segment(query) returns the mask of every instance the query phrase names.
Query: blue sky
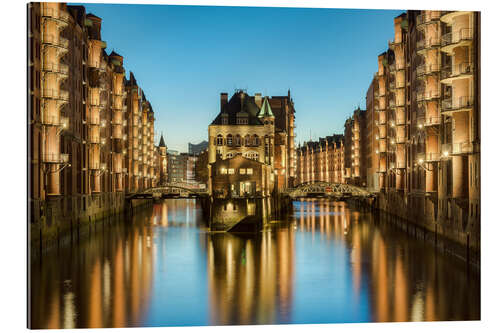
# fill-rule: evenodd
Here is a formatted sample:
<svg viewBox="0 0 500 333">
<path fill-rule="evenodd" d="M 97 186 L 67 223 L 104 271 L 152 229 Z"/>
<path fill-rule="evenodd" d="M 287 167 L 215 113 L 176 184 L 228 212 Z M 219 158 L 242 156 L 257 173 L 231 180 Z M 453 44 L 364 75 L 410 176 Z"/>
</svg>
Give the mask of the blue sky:
<svg viewBox="0 0 500 333">
<path fill-rule="evenodd" d="M 155 129 L 158 135 L 163 131 L 168 148 L 187 152 L 187 142 L 197 143 L 207 138 L 209 124 L 218 113 L 220 92 L 228 92 L 231 96 L 236 88 L 247 89 L 249 94 L 260 92 L 266 95 L 285 95 L 289 88 L 296 107 L 297 143 L 342 131 L 344 122 L 358 104 L 363 108 L 367 89 L 377 66 L 377 55 L 387 50 L 387 41 L 393 38 L 393 19 L 403 11 L 287 8 L 222 7 L 150 5 L 124 5 L 84 4 L 88 11 L 102 18 L 102 39 L 107 42 L 107 52 L 114 50 L 123 56 L 126 72 L 132 71 L 153 107 L 156 120 Z"/>
</svg>

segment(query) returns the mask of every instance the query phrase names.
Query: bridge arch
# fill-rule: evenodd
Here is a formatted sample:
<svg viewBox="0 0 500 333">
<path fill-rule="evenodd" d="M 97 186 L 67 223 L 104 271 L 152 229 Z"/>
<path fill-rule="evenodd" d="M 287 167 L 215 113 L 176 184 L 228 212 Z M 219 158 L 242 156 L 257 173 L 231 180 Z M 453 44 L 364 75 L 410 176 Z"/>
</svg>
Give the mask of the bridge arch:
<svg viewBox="0 0 500 333">
<path fill-rule="evenodd" d="M 286 191 L 289 196 L 293 198 L 298 197 L 303 197 L 313 195 L 323 195 L 340 198 L 349 196 L 362 197 L 368 197 L 372 196 L 372 193 L 360 187 L 348 184 L 339 183 L 335 183 L 320 181 L 314 181 L 302 183 Z"/>
</svg>

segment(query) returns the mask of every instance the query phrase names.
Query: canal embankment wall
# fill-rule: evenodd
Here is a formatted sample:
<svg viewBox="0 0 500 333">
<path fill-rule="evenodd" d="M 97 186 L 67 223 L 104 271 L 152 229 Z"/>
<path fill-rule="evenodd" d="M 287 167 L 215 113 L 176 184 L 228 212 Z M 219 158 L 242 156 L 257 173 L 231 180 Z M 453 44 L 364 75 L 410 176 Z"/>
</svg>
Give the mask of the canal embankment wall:
<svg viewBox="0 0 500 333">
<path fill-rule="evenodd" d="M 142 199 L 126 200 L 122 193 L 107 193 L 100 195 L 90 196 L 79 209 L 65 209 L 64 204 L 69 199 L 63 200 L 47 200 L 40 216 L 29 224 L 28 244 L 31 246 L 29 250 L 31 258 L 36 258 L 45 253 L 71 244 L 75 239 L 79 239 L 86 236 L 94 230 L 97 230 L 107 224 L 123 220 L 128 216 L 153 204 L 153 200 L 149 199 Z"/>
<path fill-rule="evenodd" d="M 473 267 L 480 268 L 480 233 L 479 226 L 465 226 L 456 219 L 440 216 L 434 209 L 434 205 L 425 202 L 422 207 L 416 207 L 399 193 L 377 193 L 374 198 L 349 198 L 348 203 L 362 211 L 369 211 L 375 214 L 379 221 L 387 222 L 401 229 L 417 239 L 427 242 L 441 252 L 451 255 L 469 263 Z"/>
</svg>

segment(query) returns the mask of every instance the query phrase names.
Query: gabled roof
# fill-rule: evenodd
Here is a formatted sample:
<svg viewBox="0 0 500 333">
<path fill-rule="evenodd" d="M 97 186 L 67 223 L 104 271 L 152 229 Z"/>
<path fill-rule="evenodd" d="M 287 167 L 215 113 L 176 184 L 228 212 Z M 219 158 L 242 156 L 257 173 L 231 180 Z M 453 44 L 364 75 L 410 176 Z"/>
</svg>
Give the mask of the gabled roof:
<svg viewBox="0 0 500 333">
<path fill-rule="evenodd" d="M 112 57 L 121 57 L 124 58 L 122 56 L 117 53 L 113 50 L 109 56 Z"/>
<path fill-rule="evenodd" d="M 236 91 L 227 103 L 223 105 L 221 111 L 213 121 L 210 125 L 223 125 L 222 121 L 223 115 L 228 118 L 227 124 L 232 125 L 237 125 L 237 120 L 238 113 L 240 116 L 245 115 L 242 113 L 248 113 L 248 125 L 264 125 L 258 117 L 259 109 L 255 103 L 254 98 L 242 91 Z"/>
<path fill-rule="evenodd" d="M 274 117 L 272 110 L 267 97 L 265 97 L 261 108 L 259 114 L 258 112 L 258 116 L 259 118 L 266 117 Z"/>
</svg>

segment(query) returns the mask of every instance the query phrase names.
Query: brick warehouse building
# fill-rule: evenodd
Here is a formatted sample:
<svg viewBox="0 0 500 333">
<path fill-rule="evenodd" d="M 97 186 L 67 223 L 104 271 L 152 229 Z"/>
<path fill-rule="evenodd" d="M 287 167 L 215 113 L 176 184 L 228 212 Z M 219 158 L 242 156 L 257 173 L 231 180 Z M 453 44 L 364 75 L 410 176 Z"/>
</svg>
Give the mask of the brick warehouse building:
<svg viewBox="0 0 500 333">
<path fill-rule="evenodd" d="M 29 206 L 31 226 L 31 239 L 35 241 L 43 237 L 50 238 L 60 234 L 82 221 L 94 220 L 123 209 L 125 193 L 154 186 L 159 178 L 157 163 L 157 150 L 154 146 L 154 112 L 131 72 L 130 79 L 126 79 L 122 56 L 115 52 L 108 54 L 104 51 L 107 42 L 101 40 L 101 19 L 85 11 L 84 6 L 69 6 L 64 3 L 30 3 L 28 9 L 28 39 L 29 63 L 28 74 L 29 96 Z"/>
<path fill-rule="evenodd" d="M 345 123 L 343 146 L 344 157 L 343 174 L 346 183 L 365 187 L 379 194 L 378 208 L 386 212 L 414 222 L 444 238 L 466 245 L 475 250 L 479 250 L 480 190 L 480 18 L 479 12 L 439 11 L 407 11 L 394 19 L 395 34 L 386 51 L 377 56 L 378 68 L 371 81 L 366 96 L 366 110 L 355 110 Z M 299 181 L 317 179 L 321 173 L 323 160 L 314 154 L 321 153 L 320 142 L 306 144 L 297 150 L 298 156 L 297 174 Z"/>
<path fill-rule="evenodd" d="M 295 110 L 289 91 L 287 96 L 262 97 L 260 93 L 250 96 L 242 90 L 237 90 L 229 101 L 227 93 L 221 93 L 221 111 L 209 127 L 209 141 L 208 154 L 209 176 L 216 175 L 222 160 L 230 159 L 238 155 L 255 160 L 264 165 L 263 178 L 256 187 L 261 188 L 263 194 L 268 195 L 274 190 L 280 191 L 287 188 L 288 184 L 294 183 L 295 171 L 294 129 Z M 211 190 L 209 178 L 209 189 Z"/>
</svg>

